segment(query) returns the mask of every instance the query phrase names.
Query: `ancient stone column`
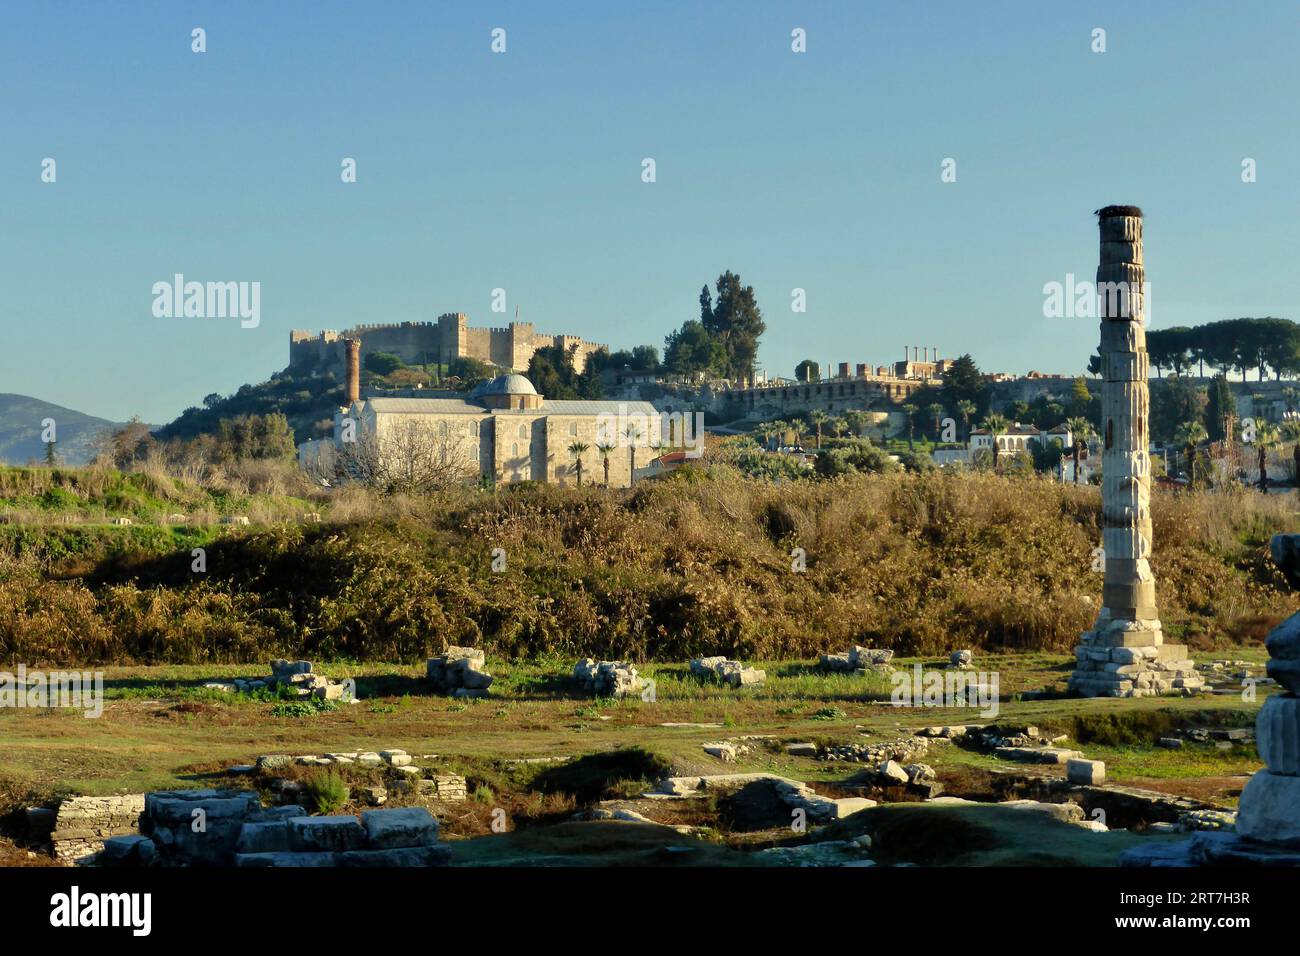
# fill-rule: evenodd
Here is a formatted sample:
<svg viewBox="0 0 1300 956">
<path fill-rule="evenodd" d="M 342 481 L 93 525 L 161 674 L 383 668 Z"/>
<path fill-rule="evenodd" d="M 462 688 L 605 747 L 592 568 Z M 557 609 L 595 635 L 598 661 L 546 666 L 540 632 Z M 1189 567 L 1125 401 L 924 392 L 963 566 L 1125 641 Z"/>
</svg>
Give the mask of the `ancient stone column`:
<svg viewBox="0 0 1300 956">
<path fill-rule="evenodd" d="M 1077 666 L 1069 687 L 1087 696 L 1141 696 L 1199 688 L 1203 683 L 1182 645 L 1165 645 L 1156 605 L 1155 582 L 1149 561 L 1152 547 L 1150 496 L 1148 355 L 1145 342 L 1143 228 L 1142 211 L 1135 206 L 1108 206 L 1098 211 L 1101 259 L 1096 275 L 1100 317 L 1100 352 L 1102 363 L 1102 510 L 1104 562 L 1103 604 L 1093 630 L 1084 634 L 1076 652 Z"/>
</svg>

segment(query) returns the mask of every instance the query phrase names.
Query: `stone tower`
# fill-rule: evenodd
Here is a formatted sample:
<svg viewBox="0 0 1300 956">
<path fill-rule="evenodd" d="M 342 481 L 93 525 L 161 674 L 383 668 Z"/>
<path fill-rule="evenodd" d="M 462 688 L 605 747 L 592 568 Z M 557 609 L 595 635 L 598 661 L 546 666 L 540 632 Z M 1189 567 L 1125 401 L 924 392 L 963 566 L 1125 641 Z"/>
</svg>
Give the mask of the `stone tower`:
<svg viewBox="0 0 1300 956">
<path fill-rule="evenodd" d="M 1103 603 L 1093 630 L 1083 634 L 1069 688 L 1087 696 L 1142 696 L 1195 690 L 1203 684 L 1183 645 L 1165 645 L 1156 605 L 1155 582 L 1149 561 L 1151 550 L 1148 357 L 1145 340 L 1143 241 L 1143 213 L 1135 206 L 1108 206 L 1098 211 L 1101 259 L 1096 276 L 1101 325 L 1103 474 L 1102 504 L 1104 564 Z"/>
<path fill-rule="evenodd" d="M 345 379 L 346 405 L 349 408 L 359 400 L 360 394 L 360 363 L 361 341 L 356 338 L 348 338 L 346 342 L 346 375 Z"/>
</svg>

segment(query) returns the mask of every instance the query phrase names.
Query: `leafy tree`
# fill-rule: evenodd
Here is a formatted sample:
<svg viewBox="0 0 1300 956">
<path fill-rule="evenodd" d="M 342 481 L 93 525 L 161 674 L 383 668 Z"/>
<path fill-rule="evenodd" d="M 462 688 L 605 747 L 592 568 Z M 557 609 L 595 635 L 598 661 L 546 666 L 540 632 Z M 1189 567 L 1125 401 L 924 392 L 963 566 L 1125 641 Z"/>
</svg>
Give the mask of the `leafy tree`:
<svg viewBox="0 0 1300 956">
<path fill-rule="evenodd" d="M 967 353 L 955 359 L 945 378 L 942 391 L 944 404 L 951 408 L 960 408 L 959 402 L 967 401 L 975 405 L 975 411 L 970 416 L 976 418 L 987 413 L 989 402 L 989 388 L 973 358 Z"/>
<path fill-rule="evenodd" d="M 871 419 L 866 412 L 859 410 L 849 410 L 844 413 L 844 419 L 854 436 L 858 437 L 862 437 Z"/>
<path fill-rule="evenodd" d="M 602 389 L 599 377 L 595 370 L 586 367 L 580 374 L 575 368 L 576 344 L 566 352 L 555 346 L 545 346 L 536 350 L 530 360 L 527 376 L 539 393 L 545 397 L 557 399 L 597 399 L 601 397 Z"/>
<path fill-rule="evenodd" d="M 1084 376 L 1077 376 L 1073 381 L 1069 409 L 1070 416 L 1087 416 L 1091 409 L 1092 395 Z"/>
<path fill-rule="evenodd" d="M 385 376 L 402 368 L 404 364 L 400 357 L 394 354 L 385 352 L 371 352 L 366 355 L 364 365 L 366 370 L 376 375 Z"/>
<path fill-rule="evenodd" d="M 633 348 L 632 353 L 633 360 L 632 364 L 634 368 L 650 370 L 656 370 L 660 367 L 659 351 L 652 345 L 641 345 Z"/>
<path fill-rule="evenodd" d="M 1203 413 L 1205 430 L 1211 440 L 1222 441 L 1226 436 L 1226 423 L 1230 417 L 1236 417 L 1236 403 L 1225 373 L 1211 380 Z M 1189 421 L 1193 418 L 1189 416 L 1184 420 Z"/>
<path fill-rule="evenodd" d="M 938 467 L 929 452 L 924 450 L 909 450 L 898 455 L 899 463 L 907 472 L 918 473 L 933 471 Z"/>
<path fill-rule="evenodd" d="M 665 340 L 664 363 L 669 370 L 679 375 L 690 376 L 699 373 L 723 372 L 727 359 L 725 349 L 699 321 L 691 320 L 683 324 L 682 328 L 670 334 Z"/>
<path fill-rule="evenodd" d="M 886 451 L 867 439 L 850 440 L 842 445 L 818 452 L 813 468 L 818 476 L 828 478 L 859 473 L 866 474 L 873 474 L 893 471 L 895 464 Z"/>
<path fill-rule="evenodd" d="M 795 376 L 797 381 L 805 383 L 815 383 L 820 381 L 820 372 L 818 364 L 811 359 L 805 359 L 798 364 L 795 369 Z"/>
<path fill-rule="evenodd" d="M 715 280 L 716 299 L 710 307 L 707 286 L 702 292 L 700 299 L 702 324 L 712 337 L 721 344 L 725 353 L 724 374 L 731 379 L 749 378 L 756 363 L 759 339 L 766 328 L 753 288 L 743 284 L 739 275 L 727 270 Z"/>
<path fill-rule="evenodd" d="M 223 419 L 219 422 L 213 452 L 216 461 L 226 462 L 254 459 L 292 459 L 297 455 L 293 432 L 284 414 L 272 413 L 267 415 L 237 416 L 231 419 Z"/>
<path fill-rule="evenodd" d="M 448 363 L 448 377 L 457 380 L 461 389 L 470 389 L 482 382 L 496 377 L 497 373 L 496 367 L 490 364 L 468 356 L 457 356 Z"/>
<path fill-rule="evenodd" d="M 106 451 L 115 467 L 124 468 L 137 461 L 143 460 L 156 444 L 156 440 L 145 423 L 140 420 L 138 416 L 133 416 L 125 425 L 112 431 L 108 438 Z"/>
<path fill-rule="evenodd" d="M 1182 422 L 1202 419 L 1205 415 L 1208 398 L 1205 390 L 1189 378 L 1175 377 L 1158 382 L 1151 387 L 1150 429 L 1152 437 L 1159 442 L 1172 441 L 1175 430 Z"/>
<path fill-rule="evenodd" d="M 1045 442 L 1032 442 L 1029 446 L 1031 460 L 1036 471 L 1050 471 L 1054 472 L 1058 470 L 1064 457 L 1064 445 L 1057 437 Z"/>
</svg>

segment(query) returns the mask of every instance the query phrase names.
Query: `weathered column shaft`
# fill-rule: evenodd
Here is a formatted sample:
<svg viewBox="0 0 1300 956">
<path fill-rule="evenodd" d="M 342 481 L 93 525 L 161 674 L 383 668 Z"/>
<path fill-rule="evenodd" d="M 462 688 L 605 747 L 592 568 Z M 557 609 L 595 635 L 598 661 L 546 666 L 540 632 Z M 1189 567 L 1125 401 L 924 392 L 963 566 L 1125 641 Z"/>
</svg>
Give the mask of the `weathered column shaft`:
<svg viewBox="0 0 1300 956">
<path fill-rule="evenodd" d="M 1142 696 L 1172 692 L 1193 693 L 1204 684 L 1182 645 L 1165 645 L 1156 605 L 1154 576 L 1149 562 L 1152 551 L 1150 496 L 1148 355 L 1146 350 L 1142 215 L 1136 207 L 1110 206 L 1098 211 L 1101 249 L 1096 288 L 1101 308 L 1100 348 L 1102 383 L 1102 519 L 1105 560 L 1101 607 L 1094 629 L 1084 634 L 1076 651 L 1077 666 L 1069 682 L 1071 689 L 1088 696 Z"/>
<path fill-rule="evenodd" d="M 1144 279 L 1141 212 L 1134 207 L 1108 207 L 1099 213 L 1100 261 L 1096 275 L 1101 316 L 1103 471 L 1103 546 L 1106 556 L 1103 601 L 1111 620 L 1153 620 L 1157 618 L 1153 580 L 1148 561 L 1151 549 L 1150 497 L 1148 357 L 1145 344 Z"/>
</svg>

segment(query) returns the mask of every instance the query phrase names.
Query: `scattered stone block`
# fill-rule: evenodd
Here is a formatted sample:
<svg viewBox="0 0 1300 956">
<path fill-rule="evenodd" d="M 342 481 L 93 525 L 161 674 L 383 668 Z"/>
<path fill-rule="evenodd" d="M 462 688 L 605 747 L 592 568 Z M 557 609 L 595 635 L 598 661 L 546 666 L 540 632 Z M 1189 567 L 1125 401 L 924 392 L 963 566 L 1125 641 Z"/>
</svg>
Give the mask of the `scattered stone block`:
<svg viewBox="0 0 1300 956">
<path fill-rule="evenodd" d="M 427 810 L 421 807 L 406 807 L 404 808 L 366 811 L 362 815 L 362 824 L 370 849 L 383 849 L 430 846 L 437 842 L 438 823 Z"/>
<path fill-rule="evenodd" d="M 741 662 L 729 660 L 724 657 L 711 657 L 694 659 L 689 663 L 690 672 L 696 676 L 706 680 L 715 680 L 733 687 L 752 686 L 763 684 L 766 676 L 764 671 L 744 666 Z"/>
<path fill-rule="evenodd" d="M 300 852 L 335 852 L 361 848 L 365 842 L 366 834 L 356 817 L 350 815 L 294 817 L 286 821 L 290 849 Z"/>
<path fill-rule="evenodd" d="M 868 669 L 887 668 L 894 656 L 894 651 L 890 649 L 868 648 L 854 645 L 850 650 L 848 656 L 849 664 L 855 669 Z"/>
<path fill-rule="evenodd" d="M 834 806 L 832 818 L 837 820 L 845 818 L 864 809 L 868 809 L 877 805 L 876 801 L 865 798 L 852 797 L 833 800 Z"/>
<path fill-rule="evenodd" d="M 906 770 L 894 760 L 886 760 L 879 765 L 878 770 L 879 775 L 886 781 L 897 784 L 907 784 L 910 780 L 909 776 Z"/>
<path fill-rule="evenodd" d="M 282 852 L 290 851 L 288 830 L 283 819 L 278 821 L 245 823 L 241 828 L 235 847 L 236 854 Z"/>
<path fill-rule="evenodd" d="M 586 658 L 576 663 L 573 674 L 574 678 L 585 691 L 600 697 L 609 697 L 620 698 L 640 693 L 645 686 L 644 679 L 640 678 L 635 667 L 624 661 L 596 661 L 590 658 Z"/>
<path fill-rule="evenodd" d="M 1001 746 L 995 748 L 995 755 L 1001 758 L 1029 763 L 1058 764 L 1065 764 L 1069 760 L 1084 757 L 1079 751 L 1054 747 L 1025 747 Z"/>
<path fill-rule="evenodd" d="M 110 837 L 104 841 L 103 848 L 95 859 L 96 865 L 133 866 L 150 866 L 158 861 L 157 847 L 149 837 L 138 834 Z"/>
<path fill-rule="evenodd" d="M 820 658 L 820 665 L 822 669 L 832 671 L 850 671 L 854 669 L 854 665 L 850 661 L 850 653 L 844 653 L 842 654 L 823 654 Z"/>
<path fill-rule="evenodd" d="M 737 756 L 737 749 L 735 745 L 729 742 L 703 743 L 703 748 L 706 753 L 719 759 L 725 762 L 734 762 Z"/>
<path fill-rule="evenodd" d="M 1101 785 L 1105 780 L 1105 765 L 1103 761 L 1074 758 L 1066 760 L 1067 779 L 1070 783 L 1094 786 Z"/>
<path fill-rule="evenodd" d="M 495 677 L 485 671 L 485 652 L 480 648 L 449 646 L 441 656 L 429 659 L 426 666 L 427 678 L 436 690 L 460 697 L 484 697 Z M 470 693 L 461 694 L 462 690 Z"/>
</svg>

